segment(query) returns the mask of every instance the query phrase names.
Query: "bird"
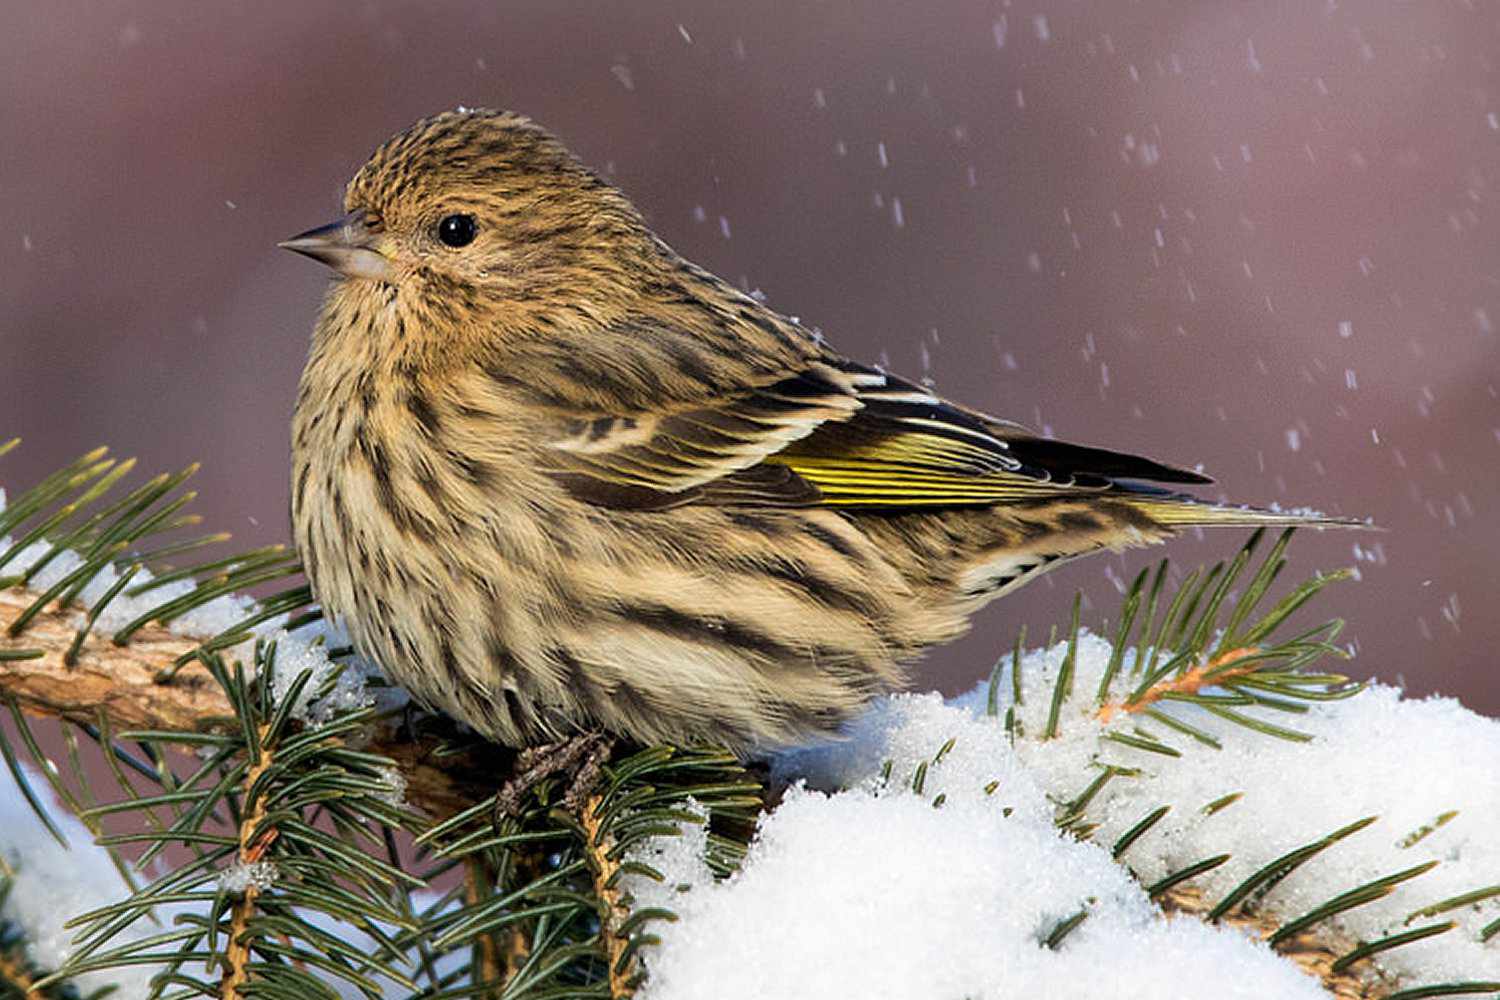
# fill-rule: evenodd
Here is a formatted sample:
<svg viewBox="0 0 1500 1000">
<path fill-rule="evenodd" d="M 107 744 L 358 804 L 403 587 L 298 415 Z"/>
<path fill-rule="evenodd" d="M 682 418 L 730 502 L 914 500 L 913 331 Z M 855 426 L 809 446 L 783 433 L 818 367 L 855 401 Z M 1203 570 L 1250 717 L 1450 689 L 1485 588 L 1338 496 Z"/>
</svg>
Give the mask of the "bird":
<svg viewBox="0 0 1500 1000">
<path fill-rule="evenodd" d="M 353 645 L 422 703 L 511 748 L 572 747 L 596 734 L 644 745 L 720 746 L 743 758 L 834 737 L 876 696 L 904 688 L 914 659 L 965 632 L 975 611 L 1073 558 L 1159 542 L 1194 526 L 1355 525 L 1348 519 L 1206 502 L 1181 491 L 1213 480 L 1195 471 L 1116 451 L 1051 439 L 836 351 L 821 336 L 672 250 L 628 199 L 533 120 L 514 112 L 463 108 L 424 119 L 380 145 L 346 186 L 343 218 L 279 244 L 335 271 L 317 320 L 292 419 L 291 511 L 295 542 L 316 601 L 347 629 Z"/>
</svg>

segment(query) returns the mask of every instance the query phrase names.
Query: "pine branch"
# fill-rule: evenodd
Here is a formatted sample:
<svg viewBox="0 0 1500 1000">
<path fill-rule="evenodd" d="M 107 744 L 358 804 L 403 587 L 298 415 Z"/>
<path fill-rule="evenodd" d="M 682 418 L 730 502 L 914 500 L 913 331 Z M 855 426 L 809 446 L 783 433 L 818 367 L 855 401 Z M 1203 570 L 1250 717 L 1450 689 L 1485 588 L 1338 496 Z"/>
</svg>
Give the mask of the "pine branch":
<svg viewBox="0 0 1500 1000">
<path fill-rule="evenodd" d="M 1100 723 L 1108 723 L 1116 714 L 1142 711 L 1155 702 L 1176 695 L 1195 695 L 1204 687 L 1221 686 L 1258 670 L 1260 666 L 1255 660 L 1262 651 L 1257 647 L 1240 647 L 1216 655 L 1201 666 L 1195 667 L 1172 679 L 1163 682 L 1140 695 L 1128 698 L 1123 701 L 1104 705 L 1096 712 Z"/>
<path fill-rule="evenodd" d="M 26 713 L 92 725 L 102 712 L 116 728 L 179 732 L 222 732 L 236 725 L 234 708 L 199 662 L 178 671 L 169 683 L 158 683 L 157 673 L 190 656 L 202 645 L 202 640 L 180 636 L 159 625 L 148 624 L 138 628 L 125 646 L 91 634 L 85 639 L 71 667 L 65 661 L 76 639 L 78 613 L 51 607 L 32 616 L 19 636 L 0 630 L 0 691 L 15 699 Z M 390 726 L 382 726 L 376 732 L 368 750 L 392 758 L 408 778 L 407 799 L 434 817 L 451 815 L 490 793 L 491 788 L 474 780 L 477 775 L 498 773 L 505 752 L 476 744 L 465 753 L 437 755 L 433 740 L 418 741 Z M 21 589 L 0 590 L 0 624 L 12 622 L 34 603 L 35 595 Z"/>
<path fill-rule="evenodd" d="M 1170 596 L 1164 593 L 1167 566 L 1164 559 L 1153 574 L 1143 569 L 1126 591 L 1091 712 L 1063 711 L 1071 699 L 1080 625 L 1076 606 L 1064 647 L 1056 634 L 1047 645 L 1062 652 L 1045 683 L 1050 687 L 1045 727 L 1034 705 L 1026 720 L 1042 740 L 1055 739 L 1072 725 L 1094 735 L 1100 747 L 1150 753 L 1166 768 L 1189 751 L 1220 750 L 1228 735 L 1211 733 L 1193 714 L 1206 713 L 1253 733 L 1303 743 L 1311 735 L 1270 722 L 1264 713 L 1307 713 L 1310 703 L 1351 698 L 1364 688 L 1341 675 L 1308 670 L 1320 657 L 1344 655 L 1333 643 L 1342 624 L 1336 620 L 1283 638 L 1278 634 L 1293 614 L 1344 573 L 1317 575 L 1297 585 L 1262 613 L 1259 606 L 1286 563 L 1289 529 L 1246 578 L 1263 532 L 1257 532 L 1232 560 L 1190 572 Z M 1147 892 L 1162 908 L 1244 928 L 1317 978 L 1337 997 L 1366 997 L 1383 974 L 1379 958 L 1390 951 L 1456 931 L 1459 921 L 1449 920 L 1406 929 L 1388 926 L 1371 940 L 1355 940 L 1337 923 L 1345 913 L 1377 902 L 1437 867 L 1437 858 L 1337 892 L 1314 907 L 1290 910 L 1285 893 L 1277 905 L 1263 905 L 1264 898 L 1310 860 L 1366 829 L 1379 818 L 1370 815 L 1268 861 L 1215 901 L 1196 882 L 1232 859 L 1232 853 L 1195 850 L 1184 865 L 1163 875 L 1153 870 Z M 1111 763 L 1112 755 L 1091 758 L 1087 782 L 1078 794 L 1056 793 L 1058 827 L 1081 839 L 1091 838 L 1102 823 L 1095 817 L 1111 808 L 1108 787 L 1117 778 L 1149 782 L 1152 770 Z M 1009 686 L 1004 728 L 1015 742 L 1026 739 L 1020 645 L 1008 664 L 998 662 L 989 681 L 988 715 L 999 716 Z M 1117 837 L 1111 854 L 1134 872 L 1136 867 L 1126 855 L 1173 807 L 1159 804 Z M 1500 895 L 1500 887 L 1486 885 L 1411 911 L 1406 923 Z M 1439 983 L 1391 994 L 1387 999 L 1493 992 L 1493 983 L 1476 980 Z M 1451 809 L 1397 843 L 1403 848 L 1416 843 L 1456 815 Z M 1241 799 L 1235 791 L 1211 801 L 1202 811 L 1213 816 Z M 1110 691 L 1122 679 L 1129 685 L 1122 697 Z M 1067 918 L 1052 933 L 1071 930 Z M 1180 747 L 1183 735 L 1200 746 Z M 1157 722 L 1169 733 L 1146 727 Z"/>
<path fill-rule="evenodd" d="M 221 981 L 221 997 L 225 1000 L 242 1000 L 242 990 L 249 978 L 250 943 L 247 938 L 261 886 L 251 878 L 232 905 L 230 933 L 223 962 L 225 971 Z M 238 864 L 243 867 L 260 864 L 263 856 L 279 831 L 273 826 L 260 830 L 266 818 L 265 799 L 263 795 L 254 799 L 239 825 Z M 270 732 L 269 724 L 262 724 L 258 729 L 258 742 L 261 748 L 261 758 L 251 764 L 244 778 L 243 793 L 249 801 L 250 792 L 269 769 L 273 759 L 271 749 L 265 745 Z"/>
<path fill-rule="evenodd" d="M 501 983 L 509 980 L 514 970 L 502 969 L 501 947 L 494 934 L 481 934 L 475 940 L 473 965 L 476 971 L 476 978 L 483 983 Z M 478 906 L 488 898 L 493 875 L 482 856 L 476 855 L 467 859 L 464 888 L 466 900 L 470 906 Z M 515 924 L 504 929 L 511 934 L 524 940 L 524 934 Z"/>
<path fill-rule="evenodd" d="M 583 832 L 582 845 L 590 865 L 595 893 L 599 901 L 600 921 L 600 937 L 608 967 L 608 979 L 611 999 L 620 1000 L 633 996 L 639 972 L 624 924 L 630 917 L 630 908 L 619 885 L 621 866 L 613 840 L 602 821 L 604 806 L 603 795 L 593 795 L 586 800 L 579 811 L 578 819 Z"/>
</svg>

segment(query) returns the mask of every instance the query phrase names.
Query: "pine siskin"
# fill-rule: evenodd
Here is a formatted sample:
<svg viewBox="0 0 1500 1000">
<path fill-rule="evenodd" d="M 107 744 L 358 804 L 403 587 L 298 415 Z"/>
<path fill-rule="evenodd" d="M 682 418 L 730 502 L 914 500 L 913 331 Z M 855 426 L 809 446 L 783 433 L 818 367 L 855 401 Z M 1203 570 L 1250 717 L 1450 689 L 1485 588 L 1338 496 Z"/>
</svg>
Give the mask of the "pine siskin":
<svg viewBox="0 0 1500 1000">
<path fill-rule="evenodd" d="M 599 729 L 641 742 L 718 743 L 743 753 L 832 733 L 873 695 L 902 685 L 902 662 L 963 632 L 974 610 L 1074 556 L 1160 541 L 1185 525 L 1344 524 L 1331 518 L 1210 505 L 1142 482 L 1201 484 L 1207 477 L 1139 457 L 1039 438 L 1020 426 L 940 399 L 926 389 L 838 355 L 803 328 L 672 251 L 622 194 L 583 166 L 548 131 L 513 113 L 463 109 L 424 120 L 380 147 L 347 187 L 344 219 L 282 243 L 338 271 L 319 318 L 293 419 L 295 539 L 318 601 L 347 625 L 355 644 L 415 695 L 501 743 L 519 747 Z"/>
</svg>

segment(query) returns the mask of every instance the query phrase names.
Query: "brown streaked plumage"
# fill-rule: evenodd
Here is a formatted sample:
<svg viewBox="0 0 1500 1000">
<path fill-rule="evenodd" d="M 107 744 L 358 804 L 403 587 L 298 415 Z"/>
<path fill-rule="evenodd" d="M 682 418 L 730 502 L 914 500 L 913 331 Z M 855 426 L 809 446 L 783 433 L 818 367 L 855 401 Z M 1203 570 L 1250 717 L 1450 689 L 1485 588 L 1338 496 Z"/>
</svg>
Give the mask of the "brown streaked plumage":
<svg viewBox="0 0 1500 1000">
<path fill-rule="evenodd" d="M 902 662 L 963 632 L 974 610 L 1070 557 L 1161 540 L 1183 525 L 1344 523 L 1318 517 L 1214 506 L 1140 483 L 1202 484 L 1207 478 L 1142 458 L 1038 438 L 1019 426 L 939 399 L 923 388 L 841 357 L 795 323 L 678 255 L 653 234 L 624 196 L 581 165 L 545 130 L 516 114 L 463 110 L 424 120 L 381 146 L 348 186 L 345 220 L 285 243 L 338 269 L 318 323 L 293 417 L 293 519 L 297 543 L 319 602 L 348 627 L 356 645 L 420 698 L 508 745 L 537 743 L 596 728 L 644 742 L 720 743 L 743 753 L 833 732 L 872 696 L 902 684 Z"/>
</svg>

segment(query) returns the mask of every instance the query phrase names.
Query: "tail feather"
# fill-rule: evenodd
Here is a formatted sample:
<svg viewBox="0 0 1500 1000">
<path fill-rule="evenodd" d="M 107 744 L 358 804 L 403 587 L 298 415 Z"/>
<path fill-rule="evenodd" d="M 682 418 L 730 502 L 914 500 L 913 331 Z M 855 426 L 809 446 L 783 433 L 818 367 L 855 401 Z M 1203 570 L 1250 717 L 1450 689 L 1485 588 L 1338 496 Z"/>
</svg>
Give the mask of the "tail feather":
<svg viewBox="0 0 1500 1000">
<path fill-rule="evenodd" d="M 1327 515 L 1311 509 L 1282 510 L 1210 503 L 1180 494 L 1131 498 L 1130 504 L 1160 524 L 1169 527 L 1297 526 L 1319 528 L 1380 529 L 1369 520 Z"/>
</svg>

